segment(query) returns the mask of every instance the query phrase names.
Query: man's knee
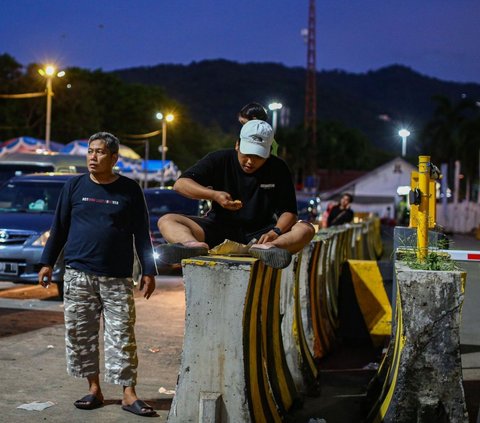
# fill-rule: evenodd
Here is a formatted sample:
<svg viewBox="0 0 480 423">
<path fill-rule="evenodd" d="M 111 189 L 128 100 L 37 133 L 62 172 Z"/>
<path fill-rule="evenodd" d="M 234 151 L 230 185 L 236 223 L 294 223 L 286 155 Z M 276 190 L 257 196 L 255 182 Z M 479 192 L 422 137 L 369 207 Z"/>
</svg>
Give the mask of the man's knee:
<svg viewBox="0 0 480 423">
<path fill-rule="evenodd" d="M 176 221 L 175 219 L 176 215 L 174 214 L 166 214 L 159 218 L 157 225 L 161 233 L 162 231 L 162 226 L 163 228 L 166 227 L 168 225 L 170 225 Z"/>
<path fill-rule="evenodd" d="M 301 220 L 299 220 L 295 225 L 298 229 L 298 230 L 302 232 L 305 238 L 309 241 L 314 237 L 316 231 L 314 226 L 309 222 Z"/>
</svg>

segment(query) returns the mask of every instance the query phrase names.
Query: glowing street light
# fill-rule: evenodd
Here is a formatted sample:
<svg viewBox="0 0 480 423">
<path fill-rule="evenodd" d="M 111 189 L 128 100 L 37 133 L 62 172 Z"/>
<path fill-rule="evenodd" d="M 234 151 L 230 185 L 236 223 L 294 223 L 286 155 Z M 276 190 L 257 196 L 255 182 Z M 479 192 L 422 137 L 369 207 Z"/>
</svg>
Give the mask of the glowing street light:
<svg viewBox="0 0 480 423">
<path fill-rule="evenodd" d="M 175 118 L 173 114 L 169 113 L 164 116 L 160 111 L 156 115 L 157 119 L 162 121 L 162 147 L 161 145 L 162 161 L 163 166 L 162 169 L 162 174 L 161 187 L 164 187 L 165 179 L 165 169 L 166 153 L 168 149 L 167 144 L 167 122 L 172 122 Z M 148 158 L 146 156 L 146 161 Z"/>
<path fill-rule="evenodd" d="M 278 110 L 279 110 L 283 107 L 282 103 L 277 102 L 273 102 L 269 104 L 268 107 L 273 113 L 272 114 L 272 126 L 274 133 L 276 133 L 277 123 L 277 116 Z"/>
<path fill-rule="evenodd" d="M 402 157 L 405 157 L 406 155 L 406 146 L 407 138 L 410 134 L 410 131 L 404 128 L 403 128 L 399 130 L 398 134 L 402 139 Z"/>
<path fill-rule="evenodd" d="M 44 69 L 38 69 L 39 74 L 46 78 L 46 95 L 47 99 L 46 108 L 46 118 L 45 141 L 45 148 L 50 151 L 50 140 L 51 122 L 51 118 L 52 98 L 54 94 L 52 88 L 52 79 L 54 76 L 61 77 L 65 76 L 65 72 L 63 71 L 56 72 L 56 68 L 52 65 L 46 65 Z"/>
</svg>

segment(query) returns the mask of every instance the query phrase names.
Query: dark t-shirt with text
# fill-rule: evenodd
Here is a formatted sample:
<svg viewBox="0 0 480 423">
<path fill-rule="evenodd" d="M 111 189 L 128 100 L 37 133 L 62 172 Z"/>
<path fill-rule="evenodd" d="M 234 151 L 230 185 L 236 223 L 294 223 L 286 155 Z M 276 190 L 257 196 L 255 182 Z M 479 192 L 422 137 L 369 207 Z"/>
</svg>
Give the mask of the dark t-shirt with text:
<svg viewBox="0 0 480 423">
<path fill-rule="evenodd" d="M 202 185 L 210 187 L 215 190 L 229 193 L 233 200 L 242 200 L 243 206 L 239 211 L 231 211 L 224 208 L 214 201 L 211 210 L 208 215 L 209 218 L 227 224 L 239 225 L 242 229 L 248 232 L 253 232 L 276 222 L 276 218 L 285 212 L 297 213 L 295 192 L 291 172 L 283 160 L 274 156 L 270 156 L 261 168 L 252 174 L 245 173 L 240 166 L 237 153 L 234 149 L 215 151 L 207 155 L 193 166 L 183 173 L 181 177 L 192 179 Z"/>
<path fill-rule="evenodd" d="M 136 182 L 128 178 L 121 176 L 115 181 L 109 184 L 97 184 L 91 180 L 88 173 L 71 179 L 65 185 L 60 196 L 50 236 L 42 256 L 42 263 L 53 266 L 63 247 L 65 264 L 79 270 L 103 276 L 118 277 L 131 277 L 134 257 L 134 243 L 144 274 L 154 275 L 157 273 L 153 256 L 153 250 L 149 233 L 149 223 L 148 214 L 142 190 Z"/>
</svg>

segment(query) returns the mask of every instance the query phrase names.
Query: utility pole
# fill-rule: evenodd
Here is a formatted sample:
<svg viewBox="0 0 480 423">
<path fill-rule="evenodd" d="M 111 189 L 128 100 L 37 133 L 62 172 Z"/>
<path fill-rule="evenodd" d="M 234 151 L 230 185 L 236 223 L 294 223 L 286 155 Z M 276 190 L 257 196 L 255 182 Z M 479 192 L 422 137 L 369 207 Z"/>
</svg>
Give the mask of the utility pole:
<svg viewBox="0 0 480 423">
<path fill-rule="evenodd" d="M 307 72 L 305 98 L 305 109 L 304 124 L 308 151 L 305 176 L 313 176 L 315 180 L 315 172 L 317 167 L 316 158 L 316 118 L 317 114 L 316 107 L 316 25 L 315 0 L 309 0 L 309 7 L 307 37 Z"/>
</svg>

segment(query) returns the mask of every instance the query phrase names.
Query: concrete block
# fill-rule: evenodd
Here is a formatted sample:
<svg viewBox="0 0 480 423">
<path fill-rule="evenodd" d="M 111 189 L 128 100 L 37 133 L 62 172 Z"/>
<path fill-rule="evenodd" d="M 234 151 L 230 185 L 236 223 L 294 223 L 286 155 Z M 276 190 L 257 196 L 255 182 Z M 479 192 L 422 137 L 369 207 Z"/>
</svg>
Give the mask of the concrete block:
<svg viewBox="0 0 480 423">
<path fill-rule="evenodd" d="M 250 279 L 250 272 L 254 259 L 237 260 L 233 262 L 192 260 L 184 260 L 183 268 L 186 296 L 186 316 L 184 340 L 181 363 L 176 390 L 168 418 L 168 423 L 197 423 L 200 413 L 200 404 L 207 406 L 201 399 L 201 392 L 212 392 L 221 394 L 222 409 L 219 422 L 250 422 L 250 414 L 245 395 L 246 389 L 243 347 L 243 318 L 245 298 Z"/>
<path fill-rule="evenodd" d="M 463 390 L 459 335 L 460 331 L 461 310 L 464 298 L 465 272 L 448 272 L 412 270 L 402 263 L 396 262 L 396 279 L 398 284 L 396 331 L 391 343 L 393 354 L 388 354 L 389 362 L 380 397 L 374 406 L 367 421 L 380 421 L 390 423 L 445 423 L 449 422 L 468 423 L 468 418 Z M 385 364 L 379 370 L 385 372 Z"/>
<path fill-rule="evenodd" d="M 270 268 L 250 257 L 234 257 L 208 256 L 210 257 L 183 260 L 183 268 L 186 296 L 186 322 L 181 364 L 176 391 L 168 418 L 169 423 L 197 423 L 200 415 L 206 421 L 214 421 L 219 423 L 280 422 L 283 415 L 301 401 L 288 367 L 283 344 L 281 325 L 281 272 L 291 272 L 297 257 L 289 267 L 281 271 Z M 202 393 L 215 393 L 206 396 Z"/>
</svg>

